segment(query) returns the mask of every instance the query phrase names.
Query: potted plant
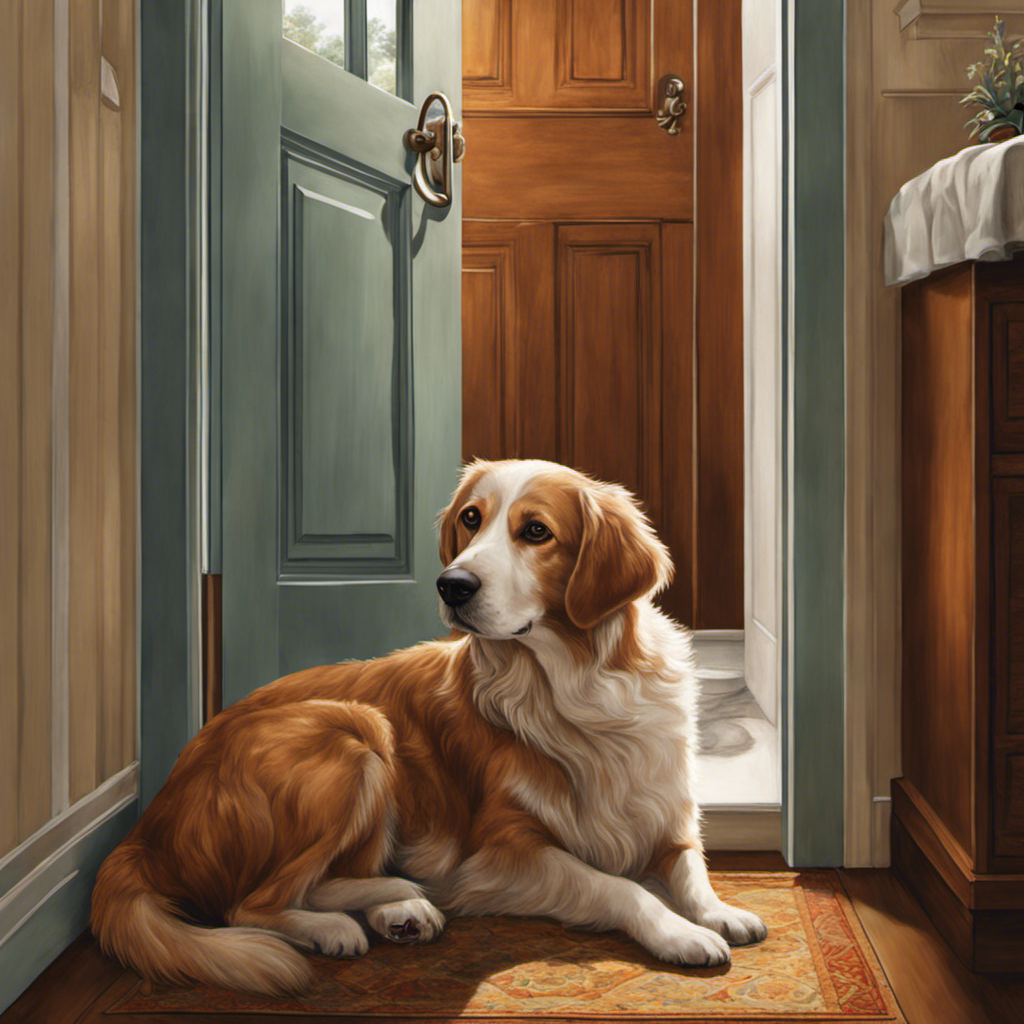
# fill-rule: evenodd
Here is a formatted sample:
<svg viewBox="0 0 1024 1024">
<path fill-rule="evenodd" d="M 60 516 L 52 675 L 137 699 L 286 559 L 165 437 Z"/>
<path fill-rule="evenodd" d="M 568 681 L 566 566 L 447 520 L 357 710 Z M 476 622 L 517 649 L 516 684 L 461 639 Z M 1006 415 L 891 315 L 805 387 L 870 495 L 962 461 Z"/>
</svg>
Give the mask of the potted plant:
<svg viewBox="0 0 1024 1024">
<path fill-rule="evenodd" d="M 994 30 L 987 33 L 992 43 L 985 48 L 985 59 L 967 67 L 968 78 L 977 81 L 973 88 L 960 102 L 981 108 L 964 126 L 973 126 L 970 138 L 977 134 L 981 142 L 997 141 L 1024 134 L 1024 40 L 1018 39 L 1007 49 L 1005 41 L 1006 23 L 996 15 Z"/>
</svg>

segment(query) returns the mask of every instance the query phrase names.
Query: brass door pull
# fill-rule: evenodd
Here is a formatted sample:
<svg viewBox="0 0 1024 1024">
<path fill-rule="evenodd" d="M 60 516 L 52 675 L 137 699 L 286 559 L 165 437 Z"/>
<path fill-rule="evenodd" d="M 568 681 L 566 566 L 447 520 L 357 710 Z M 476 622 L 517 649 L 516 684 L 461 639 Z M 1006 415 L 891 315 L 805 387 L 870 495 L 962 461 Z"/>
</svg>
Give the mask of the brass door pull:
<svg viewBox="0 0 1024 1024">
<path fill-rule="evenodd" d="M 684 83 L 680 77 L 670 74 L 662 76 L 658 83 L 658 90 L 659 106 L 655 115 L 658 126 L 667 131 L 671 135 L 678 135 L 681 129 L 680 122 L 686 110 L 686 104 L 683 99 Z"/>
<path fill-rule="evenodd" d="M 446 95 L 441 92 L 434 92 L 427 97 L 422 105 L 417 127 L 404 132 L 404 143 L 409 150 L 418 154 L 413 176 L 413 183 L 416 190 L 427 203 L 437 207 L 446 207 L 451 205 L 453 165 L 463 159 L 465 151 L 465 140 L 461 133 L 461 126 L 455 122 L 452 107 Z M 444 110 L 443 116 L 426 121 L 427 112 L 435 100 L 440 102 Z M 426 162 L 428 155 L 431 160 L 428 171 Z"/>
</svg>

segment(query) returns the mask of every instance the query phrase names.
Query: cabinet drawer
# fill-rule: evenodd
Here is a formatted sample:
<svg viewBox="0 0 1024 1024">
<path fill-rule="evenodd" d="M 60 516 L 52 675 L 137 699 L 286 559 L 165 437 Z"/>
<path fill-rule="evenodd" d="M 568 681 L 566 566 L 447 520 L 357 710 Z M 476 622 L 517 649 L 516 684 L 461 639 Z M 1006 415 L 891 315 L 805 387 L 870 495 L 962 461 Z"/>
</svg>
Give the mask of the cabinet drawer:
<svg viewBox="0 0 1024 1024">
<path fill-rule="evenodd" d="M 1024 302 L 994 302 L 990 307 L 992 370 L 992 446 L 995 451 L 1024 451 Z"/>
</svg>

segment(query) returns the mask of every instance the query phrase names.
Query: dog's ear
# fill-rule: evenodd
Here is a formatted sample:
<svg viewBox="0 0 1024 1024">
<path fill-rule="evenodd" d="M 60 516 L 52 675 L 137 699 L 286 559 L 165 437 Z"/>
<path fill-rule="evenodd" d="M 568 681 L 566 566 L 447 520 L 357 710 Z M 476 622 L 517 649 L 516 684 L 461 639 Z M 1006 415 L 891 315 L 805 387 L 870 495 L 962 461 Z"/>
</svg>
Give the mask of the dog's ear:
<svg viewBox="0 0 1024 1024">
<path fill-rule="evenodd" d="M 463 468 L 457 487 L 449 504 L 438 516 L 437 525 L 439 537 L 439 552 L 442 564 L 446 566 L 452 562 L 458 553 L 458 529 L 457 514 L 464 504 L 469 494 L 481 476 L 486 472 L 490 464 L 482 460 L 478 459 Z"/>
<path fill-rule="evenodd" d="M 565 597 L 566 610 L 572 622 L 582 629 L 590 628 L 614 611 L 650 592 L 662 589 L 671 580 L 673 568 L 668 551 L 657 538 L 649 522 L 625 489 L 614 484 L 581 489 L 580 496 L 583 526 L 581 543 L 575 568 L 568 584 Z"/>
</svg>

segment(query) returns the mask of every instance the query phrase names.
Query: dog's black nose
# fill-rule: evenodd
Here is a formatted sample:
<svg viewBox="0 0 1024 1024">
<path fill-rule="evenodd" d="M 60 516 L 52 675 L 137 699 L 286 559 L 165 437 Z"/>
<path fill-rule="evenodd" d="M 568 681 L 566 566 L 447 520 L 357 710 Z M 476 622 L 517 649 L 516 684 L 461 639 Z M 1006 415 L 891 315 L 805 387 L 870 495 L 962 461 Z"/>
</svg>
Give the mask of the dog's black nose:
<svg viewBox="0 0 1024 1024">
<path fill-rule="evenodd" d="M 458 607 L 466 603 L 480 588 L 481 582 L 477 576 L 472 573 L 460 568 L 452 568 L 444 571 L 437 579 L 437 588 L 444 602 L 451 607 Z"/>
</svg>

